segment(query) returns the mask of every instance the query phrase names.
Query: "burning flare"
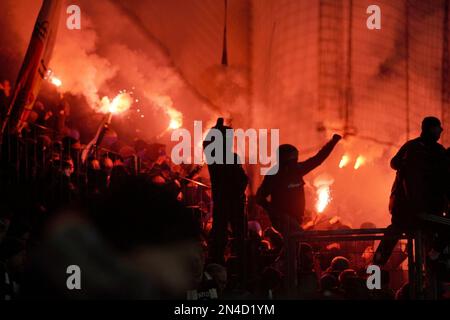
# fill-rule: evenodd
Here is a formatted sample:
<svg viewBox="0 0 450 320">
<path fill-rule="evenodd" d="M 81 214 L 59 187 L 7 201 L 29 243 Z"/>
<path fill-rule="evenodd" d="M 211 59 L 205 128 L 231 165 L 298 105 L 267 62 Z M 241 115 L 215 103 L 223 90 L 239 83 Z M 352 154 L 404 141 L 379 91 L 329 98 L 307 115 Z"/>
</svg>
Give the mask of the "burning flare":
<svg viewBox="0 0 450 320">
<path fill-rule="evenodd" d="M 365 162 L 365 158 L 363 156 L 359 155 L 354 165 L 354 169 L 356 170 L 360 168 Z"/>
<path fill-rule="evenodd" d="M 180 128 L 182 124 L 181 123 L 179 120 L 175 119 L 171 119 L 169 124 L 169 128 L 172 129 L 176 129 Z"/>
<path fill-rule="evenodd" d="M 313 184 L 316 188 L 317 201 L 316 202 L 316 210 L 318 214 L 323 213 L 326 208 L 331 201 L 331 197 L 330 186 L 334 183 L 334 179 L 327 175 L 320 175 L 315 179 Z"/>
<path fill-rule="evenodd" d="M 108 113 L 117 114 L 122 113 L 126 111 L 130 108 L 133 101 L 132 96 L 128 93 L 120 93 L 115 97 L 114 97 L 112 101 L 107 97 L 106 96 L 101 99 L 99 111 L 104 113 Z"/>
<path fill-rule="evenodd" d="M 323 185 L 317 189 L 317 198 L 316 209 L 318 213 L 322 213 L 331 201 L 330 193 L 330 189 L 329 186 Z"/>
<path fill-rule="evenodd" d="M 182 125 L 182 113 L 172 108 L 168 108 L 167 111 L 166 111 L 170 118 L 169 129 L 175 130 L 176 129 L 180 128 Z"/>
<path fill-rule="evenodd" d="M 340 167 L 341 169 L 345 167 L 349 162 L 350 161 L 350 157 L 349 156 L 345 154 L 340 161 L 339 165 L 339 169 Z"/>
<path fill-rule="evenodd" d="M 149 95 L 149 99 L 156 105 L 164 111 L 170 118 L 168 127 L 159 135 L 161 136 L 170 130 L 174 130 L 180 128 L 183 123 L 183 117 L 182 113 L 177 110 L 173 107 L 173 102 L 170 96 L 164 95 L 152 94 L 154 95 Z"/>
<path fill-rule="evenodd" d="M 62 85 L 62 81 L 54 75 L 52 70 L 50 69 L 49 69 L 46 74 L 45 79 L 52 84 L 57 87 L 60 87 Z"/>
<path fill-rule="evenodd" d="M 51 76 L 49 80 L 50 80 L 51 83 L 57 87 L 60 87 L 62 85 L 62 81 L 60 79 L 53 76 Z"/>
</svg>

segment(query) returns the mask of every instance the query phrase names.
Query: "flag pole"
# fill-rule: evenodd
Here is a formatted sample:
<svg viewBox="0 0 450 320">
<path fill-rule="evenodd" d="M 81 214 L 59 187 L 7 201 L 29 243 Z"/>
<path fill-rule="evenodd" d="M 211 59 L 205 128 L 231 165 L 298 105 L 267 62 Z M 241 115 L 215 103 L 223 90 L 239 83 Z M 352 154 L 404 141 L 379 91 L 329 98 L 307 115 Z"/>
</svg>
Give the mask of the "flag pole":
<svg viewBox="0 0 450 320">
<path fill-rule="evenodd" d="M 62 4 L 62 0 L 44 0 L 38 15 L 24 59 L 17 78 L 11 100 L 4 120 L 1 125 L 0 140 L 1 145 L 8 124 L 11 132 L 19 135 L 33 106 L 40 89 L 43 80 L 47 72 L 47 67 L 52 55 L 58 27 Z"/>
</svg>

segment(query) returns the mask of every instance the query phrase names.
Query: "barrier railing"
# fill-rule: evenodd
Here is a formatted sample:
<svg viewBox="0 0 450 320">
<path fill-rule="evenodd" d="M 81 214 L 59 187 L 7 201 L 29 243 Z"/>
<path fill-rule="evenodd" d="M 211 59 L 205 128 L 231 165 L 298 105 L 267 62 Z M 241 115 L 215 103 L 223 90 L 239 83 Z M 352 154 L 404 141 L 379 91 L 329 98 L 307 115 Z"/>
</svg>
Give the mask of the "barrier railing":
<svg viewBox="0 0 450 320">
<path fill-rule="evenodd" d="M 291 292 L 294 292 L 298 284 L 297 274 L 298 242 L 314 243 L 321 242 L 338 242 L 351 241 L 356 242 L 361 241 L 380 240 L 392 237 L 386 234 L 386 229 L 377 228 L 375 229 L 356 229 L 334 230 L 320 230 L 304 231 L 293 233 L 288 241 L 287 248 L 287 258 L 288 262 L 287 275 L 287 283 Z M 402 234 L 399 239 L 407 239 L 407 245 L 408 273 L 409 291 L 411 299 L 425 299 L 424 286 L 424 273 L 426 269 L 424 258 L 423 235 L 421 231 L 417 231 L 411 235 Z M 431 288 L 431 298 L 437 298 L 437 293 L 436 288 Z"/>
</svg>

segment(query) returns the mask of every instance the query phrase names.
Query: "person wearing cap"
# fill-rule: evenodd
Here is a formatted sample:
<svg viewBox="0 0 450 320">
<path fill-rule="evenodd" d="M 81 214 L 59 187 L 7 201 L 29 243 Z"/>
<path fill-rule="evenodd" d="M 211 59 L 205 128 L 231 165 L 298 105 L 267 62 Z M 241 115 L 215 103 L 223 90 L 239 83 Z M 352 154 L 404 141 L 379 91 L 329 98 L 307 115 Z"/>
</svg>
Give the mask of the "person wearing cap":
<svg viewBox="0 0 450 320">
<path fill-rule="evenodd" d="M 447 210 L 446 180 L 447 174 L 445 148 L 438 141 L 443 130 L 440 120 L 435 117 L 425 117 L 422 122 L 420 136 L 412 140 L 406 142 L 392 159 L 390 163 L 392 169 L 396 170 L 396 177 L 391 192 L 389 206 L 391 216 L 391 224 L 387 229 L 385 237 L 380 243 L 375 253 L 373 262 L 378 265 L 385 265 L 401 234 L 405 233 L 409 234 L 421 226 L 418 218 L 418 214 L 440 215 Z"/>
</svg>

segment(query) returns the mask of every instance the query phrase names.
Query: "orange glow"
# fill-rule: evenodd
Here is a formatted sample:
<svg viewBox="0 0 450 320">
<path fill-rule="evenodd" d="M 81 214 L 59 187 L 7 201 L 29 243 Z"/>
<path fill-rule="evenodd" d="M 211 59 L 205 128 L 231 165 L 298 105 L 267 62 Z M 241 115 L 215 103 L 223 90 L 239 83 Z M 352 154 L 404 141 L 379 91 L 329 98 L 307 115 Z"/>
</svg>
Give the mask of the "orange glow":
<svg viewBox="0 0 450 320">
<path fill-rule="evenodd" d="M 107 97 L 106 96 L 102 98 L 100 107 L 99 111 L 105 113 L 110 113 L 117 114 L 122 113 L 128 110 L 130 107 L 132 103 L 132 97 L 127 93 L 121 93 L 114 97 L 112 101 Z"/>
<path fill-rule="evenodd" d="M 166 111 L 170 118 L 169 128 L 168 126 L 168 128 L 173 130 L 177 129 L 181 127 L 183 123 L 182 120 L 182 113 L 174 109 L 169 107 Z"/>
<path fill-rule="evenodd" d="M 315 208 L 318 214 L 323 213 L 331 201 L 331 193 L 330 186 L 334 183 L 334 179 L 330 176 L 326 174 L 323 174 L 315 178 L 313 184 L 316 188 L 316 194 L 317 198 Z"/>
<path fill-rule="evenodd" d="M 181 125 L 180 121 L 179 121 L 176 119 L 171 119 L 170 121 L 169 128 L 172 129 L 177 129 L 181 127 Z"/>
<path fill-rule="evenodd" d="M 54 75 L 53 71 L 50 69 L 47 70 L 47 71 L 44 79 L 51 83 L 52 84 L 57 87 L 60 87 L 62 85 L 62 81 Z"/>
<path fill-rule="evenodd" d="M 52 76 L 50 76 L 50 79 L 49 79 L 51 83 L 57 87 L 60 87 L 62 85 L 62 81 L 56 77 Z"/>
<path fill-rule="evenodd" d="M 354 169 L 356 170 L 360 168 L 365 162 L 366 160 L 363 156 L 359 155 L 354 165 Z"/>
<path fill-rule="evenodd" d="M 350 161 L 350 157 L 349 156 L 345 154 L 340 161 L 339 165 L 339 169 L 340 167 L 341 169 L 345 167 L 349 162 Z"/>
<path fill-rule="evenodd" d="M 330 202 L 331 200 L 330 194 L 330 190 L 329 186 L 325 185 L 321 185 L 317 190 L 317 198 L 316 207 L 317 213 L 323 213 L 326 208 Z"/>
</svg>

